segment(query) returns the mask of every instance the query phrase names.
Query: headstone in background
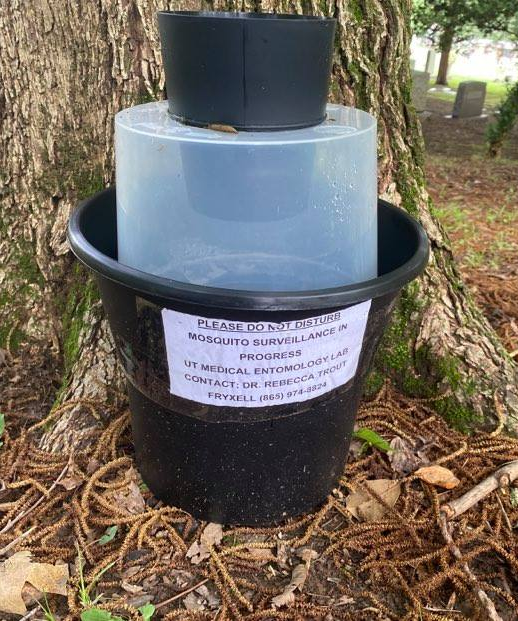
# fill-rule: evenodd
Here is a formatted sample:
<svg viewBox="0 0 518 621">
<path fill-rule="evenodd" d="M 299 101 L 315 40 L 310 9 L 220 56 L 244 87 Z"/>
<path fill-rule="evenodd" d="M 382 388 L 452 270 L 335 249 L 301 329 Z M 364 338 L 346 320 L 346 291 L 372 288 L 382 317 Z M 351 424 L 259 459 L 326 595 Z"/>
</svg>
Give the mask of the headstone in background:
<svg viewBox="0 0 518 621">
<path fill-rule="evenodd" d="M 430 73 L 423 71 L 418 71 L 412 70 L 412 102 L 417 112 L 423 112 L 426 107 L 426 101 L 428 89 L 429 87 Z"/>
<path fill-rule="evenodd" d="M 479 81 L 468 81 L 459 83 L 452 114 L 453 118 L 464 118 L 480 116 L 483 110 L 486 92 L 486 83 Z"/>
<path fill-rule="evenodd" d="M 436 58 L 437 56 L 435 51 L 431 49 L 427 52 L 425 71 L 432 75 L 436 74 L 435 73 Z"/>
<path fill-rule="evenodd" d="M 412 59 L 411 57 L 410 62 L 410 69 L 413 70 L 415 69 L 415 65 L 416 63 L 415 59 Z"/>
</svg>

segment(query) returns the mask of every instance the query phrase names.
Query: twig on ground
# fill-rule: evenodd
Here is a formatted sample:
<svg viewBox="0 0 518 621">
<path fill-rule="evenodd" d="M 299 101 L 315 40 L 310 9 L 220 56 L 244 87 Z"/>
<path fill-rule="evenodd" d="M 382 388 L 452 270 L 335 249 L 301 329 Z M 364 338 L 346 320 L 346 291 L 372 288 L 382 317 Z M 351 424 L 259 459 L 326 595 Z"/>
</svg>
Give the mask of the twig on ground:
<svg viewBox="0 0 518 621">
<path fill-rule="evenodd" d="M 155 609 L 157 610 L 162 607 L 175 601 L 182 598 L 187 595 L 191 592 L 199 588 L 210 580 L 207 578 L 200 582 L 176 595 L 155 605 Z"/>
<path fill-rule="evenodd" d="M 505 487 L 518 478 L 518 459 L 505 465 L 483 480 L 474 487 L 458 498 L 450 501 L 441 507 L 441 511 L 447 519 L 452 519 L 462 514 L 490 493 L 499 488 Z"/>
<path fill-rule="evenodd" d="M 462 569 L 471 583 L 474 591 L 487 613 L 489 621 L 504 621 L 498 613 L 493 602 L 478 584 L 478 580 L 471 570 L 467 562 L 463 562 L 461 565 Z M 462 557 L 462 553 L 455 543 L 452 536 L 449 523 L 443 513 L 440 517 L 440 526 L 443 537 L 448 544 L 453 555 L 461 562 Z"/>
<path fill-rule="evenodd" d="M 459 614 L 463 614 L 462 611 L 453 609 L 445 608 L 437 608 L 426 606 L 425 605 L 424 609 L 431 612 L 446 613 Z"/>
<path fill-rule="evenodd" d="M 73 453 L 71 452 L 67 463 L 56 479 L 47 491 L 46 495 L 42 495 L 38 500 L 25 511 L 20 512 L 16 517 L 6 524 L 2 530 L 0 530 L 0 534 L 3 534 L 7 532 L 17 523 L 40 505 L 49 495 L 55 488 L 59 483 L 66 473 L 72 462 Z"/>
<path fill-rule="evenodd" d="M 496 497 L 505 521 L 508 528 L 511 533 L 513 531 L 513 527 L 508 516 L 508 515 L 502 502 L 499 495 L 497 493 Z"/>
<path fill-rule="evenodd" d="M 3 556 L 21 540 L 28 536 L 36 527 L 37 526 L 33 526 L 21 534 L 0 550 L 0 556 Z"/>
<path fill-rule="evenodd" d="M 37 605 L 33 610 L 29 611 L 29 612 L 19 619 L 19 621 L 25 621 L 33 617 L 40 609 Z"/>
</svg>

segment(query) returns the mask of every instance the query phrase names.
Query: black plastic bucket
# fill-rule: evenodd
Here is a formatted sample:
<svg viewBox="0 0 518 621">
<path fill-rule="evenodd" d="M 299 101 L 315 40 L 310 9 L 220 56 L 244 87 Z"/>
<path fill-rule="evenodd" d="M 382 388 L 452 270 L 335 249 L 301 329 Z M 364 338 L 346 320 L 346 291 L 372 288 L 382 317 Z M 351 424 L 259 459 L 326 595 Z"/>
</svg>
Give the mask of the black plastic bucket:
<svg viewBox="0 0 518 621">
<path fill-rule="evenodd" d="M 192 125 L 227 124 L 239 129 L 260 131 L 302 128 L 318 124 L 324 120 L 329 86 L 336 19 L 312 16 L 257 13 L 163 11 L 158 13 L 158 19 L 170 112 L 173 117 Z"/>
<path fill-rule="evenodd" d="M 94 271 L 127 380 L 137 463 L 145 482 L 159 499 L 187 510 L 198 518 L 225 523 L 258 524 L 273 523 L 315 508 L 329 493 L 342 473 L 366 373 L 401 288 L 421 273 L 428 261 L 429 245 L 422 226 L 402 210 L 380 200 L 378 212 L 379 246 L 379 277 L 356 285 L 317 291 L 267 293 L 226 290 L 180 283 L 134 270 L 117 262 L 116 204 L 115 188 L 108 189 L 82 203 L 71 217 L 68 234 L 73 251 L 80 260 Z M 180 345 L 185 336 L 181 321 L 196 321 L 200 335 L 207 325 L 225 326 L 227 338 L 240 338 L 239 325 L 272 328 L 272 339 L 292 339 L 337 328 L 331 339 L 341 341 L 340 330 L 347 330 L 361 320 L 361 312 L 365 320 L 362 333 L 355 333 L 358 362 L 347 382 L 332 386 L 330 361 L 313 372 L 330 371 L 326 376 L 300 384 L 308 392 L 298 393 L 297 383 L 272 389 L 274 397 L 253 404 L 240 400 L 221 406 L 194 401 L 171 393 L 174 364 L 186 364 Z M 165 318 L 181 318 L 172 334 Z M 322 395 L 317 387 L 327 376 L 330 382 Z M 341 345 L 336 351 L 346 357 L 353 354 Z M 278 394 L 293 396 L 277 406 Z M 292 351 L 303 351 L 306 343 L 295 344 Z M 292 363 L 282 357 L 271 366 Z M 220 350 L 211 343 L 212 355 Z M 205 363 L 218 365 L 214 357 Z M 275 373 L 267 381 L 277 382 Z"/>
</svg>

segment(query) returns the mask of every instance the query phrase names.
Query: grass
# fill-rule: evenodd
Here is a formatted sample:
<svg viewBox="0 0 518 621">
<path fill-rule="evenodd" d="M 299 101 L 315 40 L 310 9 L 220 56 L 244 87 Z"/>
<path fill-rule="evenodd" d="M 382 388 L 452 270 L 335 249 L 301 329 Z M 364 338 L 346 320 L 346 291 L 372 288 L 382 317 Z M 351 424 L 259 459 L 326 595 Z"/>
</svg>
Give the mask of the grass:
<svg viewBox="0 0 518 621">
<path fill-rule="evenodd" d="M 509 224 L 514 224 L 518 217 L 516 210 L 509 209 L 508 204 L 504 204 L 487 212 L 487 222 L 490 224 L 496 223 Z M 514 188 L 510 187 L 507 193 L 509 197 L 509 204 L 510 204 L 516 192 Z"/>
<path fill-rule="evenodd" d="M 489 81 L 476 76 L 466 76 L 452 75 L 448 77 L 448 86 L 455 91 L 456 91 L 460 82 L 476 80 L 486 82 L 486 92 L 485 107 L 496 108 L 505 97 L 509 85 L 506 82 L 493 80 Z M 429 92 L 428 96 L 445 101 L 454 101 L 456 93 L 440 92 Z M 430 87 L 435 87 L 435 78 L 430 81 Z"/>
<path fill-rule="evenodd" d="M 110 611 L 96 607 L 102 598 L 104 594 L 98 594 L 92 598 L 92 591 L 105 573 L 115 565 L 115 561 L 111 562 L 99 571 L 91 580 L 87 585 L 84 575 L 84 558 L 78 544 L 77 546 L 78 558 L 77 566 L 79 581 L 79 598 L 81 605 L 85 608 L 80 615 L 81 621 L 125 621 L 121 617 L 113 615 Z M 150 621 L 155 613 L 155 605 L 148 603 L 138 609 L 141 617 L 143 621 Z M 45 606 L 40 605 L 45 616 L 45 621 L 56 621 L 45 598 Z M 107 531 L 108 541 L 111 541 L 117 532 L 117 527 L 110 527 Z"/>
<path fill-rule="evenodd" d="M 462 263 L 470 268 L 477 269 L 487 266 L 492 269 L 499 269 L 503 261 L 508 260 L 509 254 L 518 251 L 518 246 L 511 232 L 518 221 L 518 212 L 514 207 L 514 202 L 516 195 L 514 189 L 510 188 L 502 202 L 493 208 L 474 210 L 471 204 L 463 205 L 455 201 L 446 202 L 439 207 L 434 207 L 434 212 L 449 232 L 455 239 L 455 246 L 462 256 Z M 493 227 L 490 246 L 486 243 L 480 243 L 480 231 L 486 224 Z"/>
<path fill-rule="evenodd" d="M 476 237 L 476 224 L 470 219 L 468 211 L 456 202 L 447 202 L 443 207 L 436 207 L 435 210 L 436 215 L 443 221 L 450 231 L 458 232 L 463 234 L 463 237 L 467 239 Z"/>
<path fill-rule="evenodd" d="M 45 621 L 57 621 L 49 605 L 46 593 L 44 593 L 44 603 L 42 604 L 41 602 L 37 602 L 39 606 L 43 613 Z"/>
<path fill-rule="evenodd" d="M 101 578 L 115 563 L 115 561 L 111 562 L 98 572 L 92 579 L 89 584 L 86 584 L 83 571 L 84 569 L 84 559 L 81 550 L 77 544 L 78 560 L 79 592 L 79 599 L 83 607 L 90 608 L 99 602 L 102 597 L 102 594 L 98 594 L 92 600 L 91 593 L 92 591 Z"/>
</svg>

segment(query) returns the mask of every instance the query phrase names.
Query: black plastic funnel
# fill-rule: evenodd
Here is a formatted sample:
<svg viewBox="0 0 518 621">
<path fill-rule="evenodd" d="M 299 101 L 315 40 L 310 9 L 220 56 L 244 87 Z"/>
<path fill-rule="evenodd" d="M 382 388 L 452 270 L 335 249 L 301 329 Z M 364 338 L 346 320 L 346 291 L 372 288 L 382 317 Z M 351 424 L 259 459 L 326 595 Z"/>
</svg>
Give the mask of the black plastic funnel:
<svg viewBox="0 0 518 621">
<path fill-rule="evenodd" d="M 145 481 L 158 498 L 187 510 L 198 518 L 225 523 L 258 524 L 273 523 L 315 508 L 325 499 L 342 474 L 365 376 L 401 288 L 420 274 L 427 264 L 429 245 L 422 226 L 404 211 L 379 200 L 378 220 L 379 240 L 379 277 L 353 286 L 316 291 L 262 293 L 211 288 L 176 282 L 132 269 L 117 262 L 116 197 L 113 187 L 82 203 L 70 219 L 68 236 L 75 255 L 94 272 L 127 379 L 137 464 Z M 195 401 L 171 393 L 170 357 L 183 364 L 179 334 L 168 341 L 170 350 L 166 351 L 164 316 L 171 312 L 185 319 L 197 321 L 200 335 L 207 325 L 225 326 L 224 338 L 239 338 L 239 326 L 267 326 L 272 338 L 294 338 L 301 334 L 290 327 L 322 325 L 322 330 L 333 329 L 334 319 L 351 314 L 368 304 L 363 331 L 357 345 L 358 364 L 349 381 L 329 387 L 316 398 L 306 392 L 281 405 L 275 405 L 276 395 L 298 390 L 297 384 L 274 389 L 274 399 L 250 407 L 241 400 L 219 406 Z M 289 358 L 272 364 L 293 364 Z M 310 389 L 328 379 L 316 379 Z M 216 389 L 231 396 L 231 388 Z M 303 349 L 305 343 L 299 342 L 292 349 Z M 279 381 L 275 373 L 269 381 Z"/>
<path fill-rule="evenodd" d="M 176 118 L 192 125 L 227 124 L 241 130 L 275 130 L 301 128 L 318 124 L 324 120 L 329 84 L 336 19 L 312 16 L 254 13 L 162 11 L 158 13 L 163 59 L 170 113 Z"/>
</svg>

